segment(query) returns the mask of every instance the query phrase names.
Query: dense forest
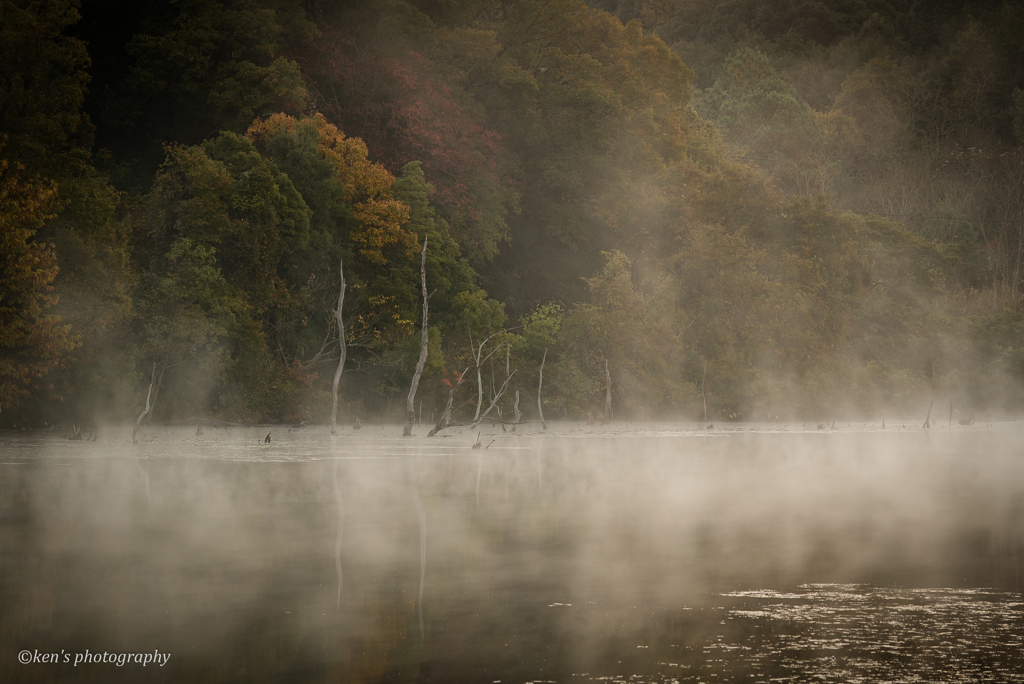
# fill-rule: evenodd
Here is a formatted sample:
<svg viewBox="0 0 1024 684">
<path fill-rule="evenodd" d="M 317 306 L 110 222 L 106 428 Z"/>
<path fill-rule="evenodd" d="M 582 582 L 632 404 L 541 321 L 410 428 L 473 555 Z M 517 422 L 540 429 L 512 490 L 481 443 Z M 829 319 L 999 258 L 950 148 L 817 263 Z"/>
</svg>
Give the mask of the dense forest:
<svg viewBox="0 0 1024 684">
<path fill-rule="evenodd" d="M 456 416 L 538 417 L 607 419 L 614 418 L 708 420 L 821 419 L 921 415 L 932 400 L 963 418 L 1003 416 L 1024 406 L 1024 6 L 1017 2 L 894 0 L 396 0 L 336 3 L 319 0 L 182 0 L 158 4 L 115 0 L 0 0 L 0 425 L 14 429 L 133 420 L 150 401 L 149 421 L 325 422 L 331 414 L 332 383 L 344 340 L 347 358 L 338 396 L 344 420 L 401 420 L 420 351 L 422 326 L 421 247 L 426 240 L 429 347 L 416 405 L 424 421 L 437 420 L 451 395 Z M 343 268 L 346 287 L 341 341 L 336 314 Z"/>
</svg>

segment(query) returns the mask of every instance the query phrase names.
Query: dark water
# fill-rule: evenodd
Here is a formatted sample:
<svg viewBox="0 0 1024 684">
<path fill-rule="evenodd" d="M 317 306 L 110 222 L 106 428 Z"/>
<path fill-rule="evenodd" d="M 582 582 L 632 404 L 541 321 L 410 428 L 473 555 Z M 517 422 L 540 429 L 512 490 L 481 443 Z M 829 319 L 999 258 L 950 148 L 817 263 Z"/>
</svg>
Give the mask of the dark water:
<svg viewBox="0 0 1024 684">
<path fill-rule="evenodd" d="M 151 430 L 144 443 L 131 445 L 126 432 L 106 431 L 94 443 L 7 434 L 0 446 L 0 682 L 133 681 L 470 682 L 1024 681 L 1024 430 L 1011 424 L 982 428 L 807 431 L 760 428 L 701 433 L 678 426 L 557 427 L 546 434 L 484 434 L 485 449 L 470 449 L 476 434 L 402 440 L 399 427 L 369 427 L 330 439 L 322 429 L 274 430 L 270 446 L 259 430 Z M 156 654 L 167 662 L 73 662 L 88 654 Z M 30 661 L 54 653 L 58 662 L 18 663 L 27 649 Z"/>
</svg>

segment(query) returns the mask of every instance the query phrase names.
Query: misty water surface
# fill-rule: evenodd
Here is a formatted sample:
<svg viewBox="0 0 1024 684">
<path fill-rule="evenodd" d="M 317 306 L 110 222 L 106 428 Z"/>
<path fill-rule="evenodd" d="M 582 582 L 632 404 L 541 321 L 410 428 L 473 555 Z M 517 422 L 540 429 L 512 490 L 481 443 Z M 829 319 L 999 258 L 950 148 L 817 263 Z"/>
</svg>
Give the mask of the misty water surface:
<svg viewBox="0 0 1024 684">
<path fill-rule="evenodd" d="M 820 431 L 793 426 L 735 426 L 704 433 L 691 426 L 561 424 L 544 434 L 529 425 L 518 435 L 484 428 L 483 449 L 472 449 L 477 433 L 454 430 L 434 438 L 401 439 L 399 426 L 371 426 L 329 437 L 324 428 L 283 429 L 258 429 L 149 429 L 141 444 L 131 445 L 128 431 L 102 430 L 94 443 L 5 434 L 0 469 L 0 590 L 3 681 L 585 682 L 810 681 L 1018 681 L 1024 671 L 1024 431 L 1013 424 L 925 430 L 908 424 L 885 430 L 860 425 Z M 165 667 L 17 663 L 24 649 L 52 652 L 170 652 Z"/>
</svg>

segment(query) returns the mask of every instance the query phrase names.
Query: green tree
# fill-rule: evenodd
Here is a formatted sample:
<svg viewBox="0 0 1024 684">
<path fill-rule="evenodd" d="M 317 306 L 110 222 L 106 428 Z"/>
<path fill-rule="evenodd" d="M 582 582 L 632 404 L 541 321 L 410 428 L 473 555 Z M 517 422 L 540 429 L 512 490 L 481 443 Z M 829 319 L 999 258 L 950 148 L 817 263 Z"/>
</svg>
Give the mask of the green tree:
<svg viewBox="0 0 1024 684">
<path fill-rule="evenodd" d="M 84 41 L 64 35 L 79 19 L 78 3 L 72 0 L 44 0 L 40 2 L 4 2 L 0 29 L 0 130 L 8 137 L 2 156 L 23 165 L 25 177 L 55 179 L 71 175 L 87 163 L 93 127 L 81 111 L 89 78 L 86 70 L 90 63 Z"/>
<path fill-rule="evenodd" d="M 155 369 L 156 379 L 152 404 L 156 415 L 203 415 L 209 410 L 208 401 L 216 378 L 223 378 L 229 336 L 242 304 L 226 282 L 217 265 L 213 248 L 195 244 L 188 237 L 177 237 L 160 259 L 157 267 L 142 276 L 135 299 L 137 303 L 137 343 L 147 368 L 152 364 Z M 164 401 L 171 406 L 166 409 L 158 401 L 165 382 L 173 387 Z M 170 369 L 183 380 L 173 384 L 167 373 Z"/>
<path fill-rule="evenodd" d="M 92 99 L 91 109 L 96 113 L 100 145 L 112 151 L 123 164 L 117 180 L 127 188 L 146 190 L 137 180 L 146 179 L 161 161 L 160 142 L 171 141 L 191 146 L 222 130 L 242 134 L 256 117 L 283 111 L 295 113 L 304 111 L 308 95 L 297 63 L 285 55 L 303 49 L 318 33 L 299 2 L 268 0 L 239 4 L 208 0 L 188 0 L 167 5 L 147 6 L 141 15 L 141 28 L 122 48 L 130 66 L 126 71 L 119 63 L 107 66 L 109 73 L 103 73 L 106 88 Z M 136 178 L 124 172 L 133 168 Z"/>
</svg>

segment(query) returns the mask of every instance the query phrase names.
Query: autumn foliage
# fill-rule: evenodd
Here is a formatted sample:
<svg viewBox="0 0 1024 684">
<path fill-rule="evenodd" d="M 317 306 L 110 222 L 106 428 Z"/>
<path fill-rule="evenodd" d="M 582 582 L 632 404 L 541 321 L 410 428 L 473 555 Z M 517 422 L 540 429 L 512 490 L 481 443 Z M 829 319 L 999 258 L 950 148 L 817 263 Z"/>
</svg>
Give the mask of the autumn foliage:
<svg viewBox="0 0 1024 684">
<path fill-rule="evenodd" d="M 491 359 L 454 398 L 474 404 L 491 380 L 532 407 L 542 363 L 547 418 L 575 418 L 602 411 L 611 372 L 616 416 L 728 419 L 819 417 L 822 408 L 867 416 L 914 406 L 938 394 L 991 415 L 1024 406 L 1024 151 L 1024 14 L 1011 3 L 945 3 L 921 22 L 917 4 L 727 1 L 509 0 L 302 3 L 295 0 L 192 0 L 161 4 L 46 2 L 4 4 L 0 33 L 0 227 L 3 231 L 0 298 L 0 423 L 25 426 L 137 416 L 155 369 L 153 421 L 214 417 L 237 421 L 323 420 L 327 379 L 341 347 L 335 309 L 344 264 L 346 371 L 341 380 L 341 414 L 393 417 L 418 359 L 422 305 L 418 247 L 425 243 L 431 331 L 421 390 L 425 413 L 445 405 L 454 379 L 482 353 Z"/>
<path fill-rule="evenodd" d="M 57 275 L 56 258 L 52 246 L 33 242 L 33 236 L 46 219 L 51 218 L 54 210 L 55 188 L 51 185 L 26 182 L 7 160 L 0 159 L 0 353 L 0 409 L 11 409 L 37 385 L 38 381 L 62 362 L 63 354 L 77 346 L 71 328 L 51 311 L 58 301 L 51 286 Z"/>
</svg>

